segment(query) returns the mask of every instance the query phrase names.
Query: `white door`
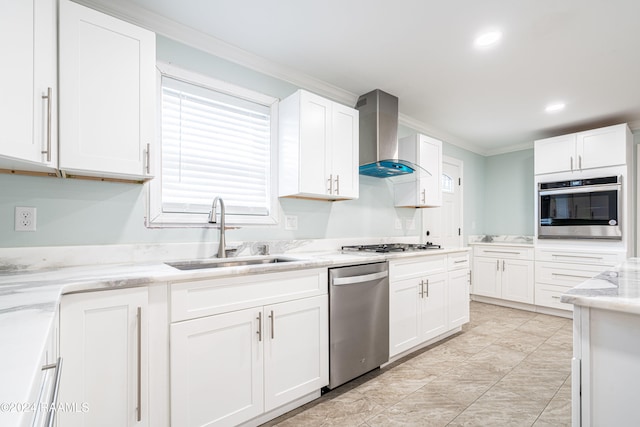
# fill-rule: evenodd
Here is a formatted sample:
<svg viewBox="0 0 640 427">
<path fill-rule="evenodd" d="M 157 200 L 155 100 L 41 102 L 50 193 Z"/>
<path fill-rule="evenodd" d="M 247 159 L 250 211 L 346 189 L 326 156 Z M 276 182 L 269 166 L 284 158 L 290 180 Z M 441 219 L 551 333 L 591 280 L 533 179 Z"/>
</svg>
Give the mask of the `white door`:
<svg viewBox="0 0 640 427">
<path fill-rule="evenodd" d="M 420 340 L 420 320 L 419 311 L 421 308 L 420 304 L 419 285 L 420 279 L 410 279 L 397 281 L 390 283 L 390 299 L 389 303 L 390 317 L 390 357 L 394 356 L 419 344 Z"/>
<path fill-rule="evenodd" d="M 332 118 L 331 157 L 331 164 L 333 184 L 333 194 L 337 196 L 355 198 L 357 198 L 359 193 L 359 176 L 358 172 L 359 152 L 359 128 L 358 111 L 340 104 L 332 103 Z"/>
<path fill-rule="evenodd" d="M 421 341 L 425 341 L 435 337 L 443 333 L 447 330 L 447 273 L 427 276 L 424 280 L 423 291 L 423 295 L 421 299 Z"/>
<path fill-rule="evenodd" d="M 501 260 L 502 286 L 502 298 L 504 299 L 534 304 L 533 261 L 523 260 Z"/>
<path fill-rule="evenodd" d="M 266 338 L 265 333 L 263 311 L 260 307 L 175 323 L 170 326 L 170 336 L 171 414 L 171 426 L 234 426 L 263 413 L 263 342 Z"/>
<path fill-rule="evenodd" d="M 308 298 L 264 307 L 265 320 L 264 357 L 265 411 L 269 411 L 322 388 L 328 384 L 328 298 L 326 294 L 318 297 Z"/>
<path fill-rule="evenodd" d="M 443 170 L 440 182 L 442 187 L 442 207 L 422 209 L 423 216 L 422 237 L 423 241 L 427 241 L 442 245 L 445 248 L 460 247 L 464 246 L 463 239 L 463 181 L 462 177 L 463 171 L 463 162 L 457 159 L 445 156 L 443 159 Z"/>
<path fill-rule="evenodd" d="M 472 293 L 478 295 L 499 298 L 501 297 L 501 270 L 501 260 L 496 258 L 475 257 L 473 263 L 473 280 L 472 285 L 473 289 Z"/>
<path fill-rule="evenodd" d="M 147 342 L 148 296 L 146 287 L 120 290 L 90 292 L 62 296 L 60 318 L 60 355 L 63 360 L 59 402 L 88 405 L 86 410 L 57 412 L 58 425 L 67 427 L 84 426 L 148 426 L 147 371 L 148 365 Z M 142 410 L 138 422 L 138 410 L 141 406 Z"/>
<path fill-rule="evenodd" d="M 69 1 L 60 1 L 59 53 L 60 85 L 60 169 L 108 176 L 141 177 L 145 175 L 147 145 L 154 143 L 156 105 L 155 100 L 155 34 L 149 31 Z"/>
</svg>

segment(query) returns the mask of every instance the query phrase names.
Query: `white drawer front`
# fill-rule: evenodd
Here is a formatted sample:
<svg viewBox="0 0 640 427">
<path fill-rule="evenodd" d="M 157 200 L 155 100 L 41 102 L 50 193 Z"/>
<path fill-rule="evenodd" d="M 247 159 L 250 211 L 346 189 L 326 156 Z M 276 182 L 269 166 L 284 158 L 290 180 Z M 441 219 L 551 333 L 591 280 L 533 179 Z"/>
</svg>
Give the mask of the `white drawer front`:
<svg viewBox="0 0 640 427">
<path fill-rule="evenodd" d="M 565 310 L 573 311 L 573 304 L 569 304 L 560 302 L 561 295 L 567 292 L 571 287 L 560 286 L 542 283 L 535 283 L 535 304 L 541 306 Z"/>
<path fill-rule="evenodd" d="M 607 252 L 603 251 L 586 251 L 582 252 L 578 251 L 568 251 L 545 249 L 538 248 L 536 251 L 536 261 L 546 261 L 595 265 L 600 265 L 608 267 L 614 266 L 622 262 L 626 259 L 626 253 L 623 251 L 611 251 Z"/>
<path fill-rule="evenodd" d="M 409 278 L 423 276 L 427 274 L 432 274 L 444 272 L 446 271 L 447 263 L 447 255 L 434 255 L 416 258 L 412 258 L 401 260 L 390 260 L 389 265 L 390 281 L 403 280 Z"/>
<path fill-rule="evenodd" d="M 470 268 L 470 255 L 467 251 L 463 253 L 448 254 L 448 269 L 451 270 L 466 269 Z"/>
<path fill-rule="evenodd" d="M 323 269 L 315 269 L 252 275 L 184 282 L 171 283 L 171 321 L 174 322 L 258 306 L 309 297 L 328 293 L 328 277 L 327 268 Z"/>
<path fill-rule="evenodd" d="M 607 266 L 597 265 L 571 264 L 567 263 L 541 262 L 535 262 L 535 274 L 536 282 L 565 286 L 571 288 L 593 277 L 606 270 Z"/>
<path fill-rule="evenodd" d="M 534 251 L 533 247 L 502 246 L 496 245 L 476 245 L 474 248 L 474 256 L 499 258 L 504 259 L 523 259 L 534 260 Z"/>
</svg>

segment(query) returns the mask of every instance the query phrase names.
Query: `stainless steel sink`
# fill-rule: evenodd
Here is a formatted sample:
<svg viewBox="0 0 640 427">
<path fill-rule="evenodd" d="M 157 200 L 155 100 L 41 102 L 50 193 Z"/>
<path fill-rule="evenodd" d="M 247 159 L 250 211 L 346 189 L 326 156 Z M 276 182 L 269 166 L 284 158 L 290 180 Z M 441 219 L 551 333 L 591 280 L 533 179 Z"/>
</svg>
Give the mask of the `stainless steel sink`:
<svg viewBox="0 0 640 427">
<path fill-rule="evenodd" d="M 172 262 L 164 263 L 180 270 L 189 270 L 214 268 L 233 267 L 254 265 L 279 263 L 296 261 L 296 259 L 292 259 L 276 257 L 271 257 L 267 258 L 235 259 L 211 259 L 187 261 Z"/>
</svg>

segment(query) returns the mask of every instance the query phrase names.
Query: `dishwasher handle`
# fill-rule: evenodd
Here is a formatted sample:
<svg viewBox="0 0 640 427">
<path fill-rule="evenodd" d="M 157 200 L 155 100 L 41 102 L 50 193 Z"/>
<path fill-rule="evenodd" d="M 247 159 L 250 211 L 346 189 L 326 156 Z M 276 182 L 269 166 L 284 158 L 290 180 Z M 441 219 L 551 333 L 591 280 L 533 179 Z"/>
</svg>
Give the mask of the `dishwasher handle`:
<svg viewBox="0 0 640 427">
<path fill-rule="evenodd" d="M 368 282 L 384 278 L 388 276 L 388 271 L 383 271 L 370 274 L 354 276 L 339 278 L 332 278 L 332 285 L 337 286 L 354 284 Z"/>
</svg>

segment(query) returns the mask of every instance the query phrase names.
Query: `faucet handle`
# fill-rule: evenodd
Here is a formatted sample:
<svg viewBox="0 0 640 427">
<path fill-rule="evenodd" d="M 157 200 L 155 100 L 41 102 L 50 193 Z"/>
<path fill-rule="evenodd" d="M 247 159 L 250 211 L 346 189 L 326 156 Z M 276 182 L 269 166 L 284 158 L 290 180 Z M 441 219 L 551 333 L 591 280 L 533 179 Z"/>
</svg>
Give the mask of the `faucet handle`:
<svg viewBox="0 0 640 427">
<path fill-rule="evenodd" d="M 269 245 L 267 244 L 262 244 L 257 246 L 258 252 L 261 255 L 269 255 Z"/>
<path fill-rule="evenodd" d="M 225 256 L 228 257 L 232 257 L 236 255 L 238 249 L 236 248 L 229 248 L 225 249 Z"/>
</svg>

